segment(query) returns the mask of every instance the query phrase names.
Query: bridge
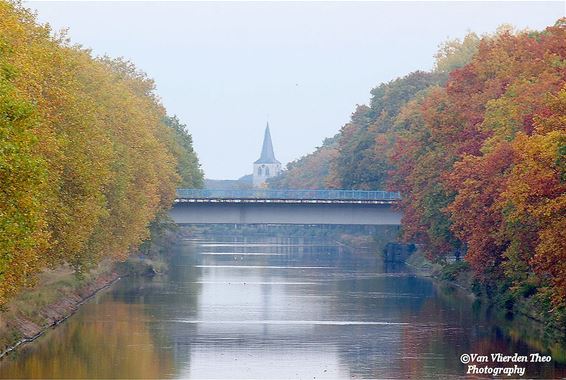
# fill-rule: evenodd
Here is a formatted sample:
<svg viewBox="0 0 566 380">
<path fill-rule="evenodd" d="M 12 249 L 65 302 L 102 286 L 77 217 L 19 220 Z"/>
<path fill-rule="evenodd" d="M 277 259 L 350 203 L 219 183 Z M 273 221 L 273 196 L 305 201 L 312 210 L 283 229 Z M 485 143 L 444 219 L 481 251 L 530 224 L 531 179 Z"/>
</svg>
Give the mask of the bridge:
<svg viewBox="0 0 566 380">
<path fill-rule="evenodd" d="M 224 190 L 178 189 L 174 204 L 169 214 L 177 224 L 268 224 L 331 225 L 400 225 L 401 213 L 395 206 L 401 198 L 398 192 L 348 190 L 270 190 L 262 189 L 240 190 Z"/>
</svg>

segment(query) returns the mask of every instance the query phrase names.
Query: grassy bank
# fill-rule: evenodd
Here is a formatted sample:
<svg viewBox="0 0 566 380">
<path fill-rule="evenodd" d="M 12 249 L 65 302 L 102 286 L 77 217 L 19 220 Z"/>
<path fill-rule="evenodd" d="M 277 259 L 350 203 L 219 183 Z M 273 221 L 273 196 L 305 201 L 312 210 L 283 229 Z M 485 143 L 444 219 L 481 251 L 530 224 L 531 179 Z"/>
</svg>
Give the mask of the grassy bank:
<svg viewBox="0 0 566 380">
<path fill-rule="evenodd" d="M 69 267 L 64 266 L 56 269 L 46 270 L 41 274 L 35 287 L 22 292 L 4 306 L 0 314 L 0 357 L 9 352 L 20 344 L 33 340 L 42 334 L 46 329 L 59 323 L 77 311 L 80 305 L 95 294 L 119 279 L 119 275 L 110 261 L 104 261 L 81 278 L 77 277 Z"/>
<path fill-rule="evenodd" d="M 0 313 L 0 358 L 17 347 L 21 344 L 32 341 L 43 334 L 46 330 L 62 322 L 76 312 L 82 304 L 93 296 L 99 291 L 108 287 L 121 278 L 128 276 L 152 276 L 168 272 L 168 266 L 164 257 L 159 255 L 146 256 L 137 254 L 122 262 L 115 263 L 108 261 L 103 262 L 81 278 L 77 277 L 69 267 L 61 267 L 56 269 L 44 271 L 39 277 L 39 281 L 34 288 L 23 291 L 4 307 Z"/>
<path fill-rule="evenodd" d="M 70 266 L 62 266 L 55 269 L 46 269 L 39 275 L 37 284 L 32 288 L 23 290 L 0 310 L 0 358 L 21 344 L 34 340 L 49 328 L 58 324 L 76 312 L 81 304 L 101 290 L 109 286 L 122 277 L 131 276 L 151 276 L 166 273 L 168 269 L 167 260 L 170 245 L 175 239 L 176 231 L 167 220 L 155 221 L 151 229 L 152 239 L 142 244 L 138 252 L 123 262 L 103 261 L 82 276 L 77 276 Z"/>
</svg>

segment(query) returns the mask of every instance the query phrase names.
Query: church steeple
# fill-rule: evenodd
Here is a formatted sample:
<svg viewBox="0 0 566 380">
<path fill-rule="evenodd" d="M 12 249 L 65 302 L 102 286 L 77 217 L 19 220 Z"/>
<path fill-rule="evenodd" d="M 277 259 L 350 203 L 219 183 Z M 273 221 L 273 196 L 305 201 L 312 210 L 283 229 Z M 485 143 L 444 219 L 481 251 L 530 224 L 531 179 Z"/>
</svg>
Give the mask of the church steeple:
<svg viewBox="0 0 566 380">
<path fill-rule="evenodd" d="M 253 163 L 253 187 L 267 187 L 266 180 L 280 174 L 281 170 L 281 164 L 275 157 L 269 127 L 269 123 L 267 123 L 264 134 L 263 144 L 260 158 Z"/>
<path fill-rule="evenodd" d="M 255 164 L 271 164 L 280 163 L 275 157 L 269 127 L 269 123 L 267 123 L 264 135 L 263 144 L 260 158 L 253 163 Z"/>
</svg>

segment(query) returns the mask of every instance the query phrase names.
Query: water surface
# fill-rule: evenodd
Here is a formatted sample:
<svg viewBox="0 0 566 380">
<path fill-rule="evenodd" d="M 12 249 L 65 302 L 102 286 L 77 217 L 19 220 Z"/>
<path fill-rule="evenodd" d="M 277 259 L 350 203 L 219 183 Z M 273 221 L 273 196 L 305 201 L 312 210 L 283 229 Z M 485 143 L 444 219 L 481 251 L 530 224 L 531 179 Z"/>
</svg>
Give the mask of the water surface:
<svg viewBox="0 0 566 380">
<path fill-rule="evenodd" d="M 378 256 L 348 251 L 330 241 L 307 240 L 296 238 L 244 238 L 200 237 L 179 242 L 173 251 L 169 274 L 152 278 L 126 278 L 82 307 L 76 315 L 0 363 L 0 378 L 161 378 L 206 379 L 315 379 L 375 378 L 414 379 L 463 378 L 466 368 L 459 360 L 463 353 L 548 353 L 535 337 L 530 337 L 521 324 L 500 320 L 475 305 L 470 298 L 454 289 L 439 286 L 428 279 L 415 276 L 402 265 L 385 265 Z M 528 365 L 526 377 L 555 378 L 566 376 L 565 366 L 554 360 L 548 364 Z M 561 349 L 556 347 L 552 355 L 560 355 Z"/>
</svg>

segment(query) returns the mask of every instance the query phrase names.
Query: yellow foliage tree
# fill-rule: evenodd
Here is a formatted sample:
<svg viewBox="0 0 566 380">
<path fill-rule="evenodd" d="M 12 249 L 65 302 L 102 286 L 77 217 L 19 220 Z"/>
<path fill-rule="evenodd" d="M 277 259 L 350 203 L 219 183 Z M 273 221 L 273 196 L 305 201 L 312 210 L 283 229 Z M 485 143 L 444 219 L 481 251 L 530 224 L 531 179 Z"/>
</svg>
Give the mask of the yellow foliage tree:
<svg viewBox="0 0 566 380">
<path fill-rule="evenodd" d="M 152 220 L 171 205 L 180 179 L 178 158 L 191 156 L 182 167 L 195 173 L 194 181 L 197 186 L 203 180 L 190 139 L 183 144 L 174 138 L 173 130 L 165 123 L 168 115 L 155 94 L 154 82 L 128 61 L 92 57 L 89 51 L 71 44 L 64 34 L 54 35 L 48 25 L 39 25 L 32 13 L 17 3 L 0 2 L 0 231 L 0 304 L 22 287 L 31 285 L 36 274 L 45 267 L 69 263 L 80 274 L 105 257 L 124 259 L 149 236 L 148 227 Z"/>
</svg>

